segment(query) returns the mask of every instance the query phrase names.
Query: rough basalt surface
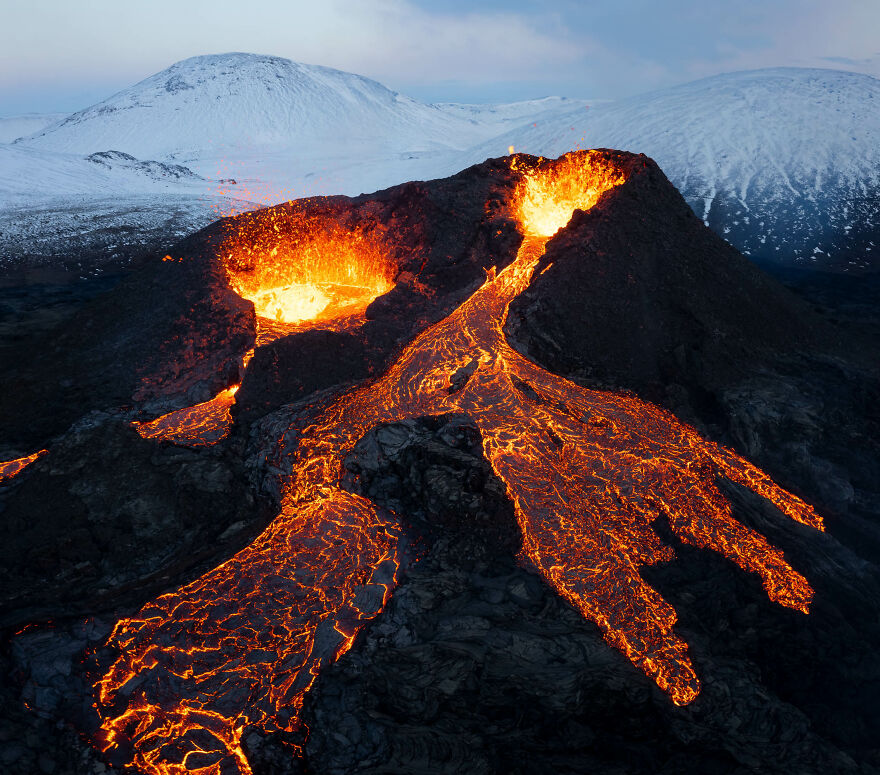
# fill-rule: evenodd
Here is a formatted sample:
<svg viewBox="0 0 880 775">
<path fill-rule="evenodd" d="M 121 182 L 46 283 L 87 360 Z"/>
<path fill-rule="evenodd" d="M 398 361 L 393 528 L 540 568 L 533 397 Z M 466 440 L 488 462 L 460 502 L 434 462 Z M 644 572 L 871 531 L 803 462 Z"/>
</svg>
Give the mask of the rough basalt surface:
<svg viewBox="0 0 880 775">
<path fill-rule="evenodd" d="M 810 618 L 769 603 L 758 583 L 715 555 L 680 545 L 659 519 L 658 529 L 680 555 L 674 563 L 644 571 L 652 584 L 673 601 L 704 680 L 704 691 L 692 705 L 677 709 L 657 687 L 605 644 L 598 630 L 516 562 L 517 531 L 498 482 L 482 456 L 477 429 L 464 418 L 449 416 L 381 426 L 360 441 L 345 465 L 350 486 L 409 517 L 421 533 L 435 536 L 425 557 L 410 569 L 386 610 L 368 627 L 359 646 L 326 671 L 308 702 L 308 761 L 314 772 L 548 773 L 593 771 L 638 773 L 869 772 L 878 752 L 873 741 L 877 712 L 853 713 L 879 685 L 880 661 L 871 649 L 880 634 L 875 622 L 853 626 L 859 611 L 876 610 L 880 587 L 876 574 L 862 566 L 854 577 L 840 578 L 839 567 L 860 568 L 860 560 L 831 536 L 821 536 L 785 519 L 752 493 L 731 487 L 738 517 L 771 537 L 799 567 L 810 568 L 818 593 Z"/>
<path fill-rule="evenodd" d="M 514 557 L 521 547 L 521 535 L 504 485 L 494 474 L 483 456 L 481 433 L 466 415 L 445 415 L 382 425 L 370 432 L 358 442 L 343 463 L 342 486 L 379 504 L 404 517 L 414 532 L 434 545 L 439 541 L 461 555 L 463 561 L 472 561 L 474 557 L 486 554 Z"/>
<path fill-rule="evenodd" d="M 0 517 L 2 524 L 0 547 L 0 627 L 16 628 L 32 621 L 93 614 L 141 602 L 150 589 L 157 592 L 199 568 L 209 568 L 255 535 L 270 515 L 269 509 L 258 501 L 247 484 L 240 459 L 221 447 L 200 452 L 143 440 L 122 416 L 96 413 L 82 420 L 23 475 L 0 488 Z"/>
<path fill-rule="evenodd" d="M 832 535 L 849 540 L 856 551 L 880 558 L 880 527 L 877 522 L 880 499 L 880 350 L 870 328 L 841 323 L 774 281 L 702 224 L 655 164 L 634 169 L 625 185 L 610 191 L 590 212 L 576 212 L 566 229 L 551 240 L 532 285 L 511 304 L 506 330 L 510 343 L 537 364 L 586 386 L 628 390 L 667 408 L 714 439 L 731 446 L 823 510 Z"/>
<path fill-rule="evenodd" d="M 499 270 L 514 260 L 520 239 L 506 206 L 516 184 L 506 164 L 491 160 L 446 179 L 405 184 L 385 191 L 350 199 L 338 196 L 327 200 L 306 200 L 304 215 L 332 217 L 342 222 L 381 224 L 389 261 L 396 267 L 396 284 L 391 291 L 375 300 L 366 310 L 366 323 L 354 331 L 336 334 L 314 331 L 278 340 L 259 350 L 247 371 L 236 404 L 237 417 L 244 426 L 275 409 L 325 387 L 376 376 L 417 333 L 448 314 L 483 282 L 491 269 Z M 249 215 L 255 219 L 270 219 L 271 209 Z"/>
<path fill-rule="evenodd" d="M 74 422 L 90 412 L 130 408 L 151 416 L 206 400 L 238 379 L 240 356 L 253 345 L 255 320 L 252 305 L 239 297 L 228 286 L 219 263 L 202 261 L 197 254 L 183 261 L 164 261 L 159 257 L 108 292 L 95 297 L 55 327 L 23 339 L 3 354 L 7 357 L 0 400 L 0 443 L 4 457 L 33 452 L 67 430 Z"/>
</svg>

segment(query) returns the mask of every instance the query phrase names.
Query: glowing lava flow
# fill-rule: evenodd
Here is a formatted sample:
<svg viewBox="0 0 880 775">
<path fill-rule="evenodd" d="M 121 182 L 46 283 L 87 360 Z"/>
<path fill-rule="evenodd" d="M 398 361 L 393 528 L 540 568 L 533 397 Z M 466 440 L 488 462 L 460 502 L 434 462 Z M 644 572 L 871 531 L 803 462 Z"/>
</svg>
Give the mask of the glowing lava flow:
<svg viewBox="0 0 880 775">
<path fill-rule="evenodd" d="M 25 468 L 48 452 L 48 450 L 42 450 L 27 456 L 7 461 L 0 462 L 0 483 L 11 479 L 20 473 Z"/>
<path fill-rule="evenodd" d="M 182 445 L 193 447 L 200 447 L 213 445 L 228 435 L 232 422 L 231 411 L 238 385 L 222 391 L 209 401 L 172 412 L 148 422 L 138 422 L 132 423 L 140 435 L 147 439 L 159 439 Z"/>
<path fill-rule="evenodd" d="M 367 501 L 339 489 L 341 462 L 357 440 L 376 424 L 429 414 L 465 411 L 479 426 L 487 459 L 507 488 L 523 535 L 522 560 L 600 628 L 605 638 L 682 705 L 696 698 L 700 686 L 683 641 L 672 631 L 677 614 L 641 577 L 638 568 L 674 558 L 650 525 L 659 514 L 667 514 L 672 531 L 686 544 L 713 549 L 761 578 L 767 594 L 778 603 L 807 612 L 812 588 L 762 536 L 737 522 L 715 482 L 721 476 L 765 496 L 790 518 L 821 529 L 821 520 L 809 505 L 785 491 L 740 456 L 705 439 L 664 410 L 633 397 L 584 389 L 533 364 L 508 346 L 502 330 L 510 301 L 527 286 L 551 230 L 565 224 L 576 206 L 585 209 L 624 178 L 599 154 L 582 153 L 526 176 L 518 195 L 518 214 L 526 236 L 514 263 L 489 280 L 452 314 L 417 337 L 382 378 L 339 397 L 309 423 L 296 423 L 279 441 L 279 453 L 287 470 L 281 514 L 256 542 L 204 577 L 145 606 L 136 617 L 119 622 L 109 642 L 120 654 L 98 685 L 98 707 L 103 719 L 100 744 L 116 762 L 131 763 L 150 773 L 250 773 L 240 741 L 246 726 L 293 730 L 304 696 L 321 667 L 348 649 L 359 627 L 382 608 L 394 584 L 401 557 L 400 529 Z M 465 385 L 451 393 L 451 376 L 468 364 L 477 366 Z M 552 177 L 578 178 L 567 190 Z"/>
</svg>

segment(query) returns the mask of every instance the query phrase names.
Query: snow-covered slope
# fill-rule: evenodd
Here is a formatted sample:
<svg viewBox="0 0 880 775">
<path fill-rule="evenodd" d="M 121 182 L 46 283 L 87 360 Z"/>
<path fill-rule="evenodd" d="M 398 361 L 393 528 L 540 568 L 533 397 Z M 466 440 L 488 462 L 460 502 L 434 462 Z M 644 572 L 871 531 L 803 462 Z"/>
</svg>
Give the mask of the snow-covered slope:
<svg viewBox="0 0 880 775">
<path fill-rule="evenodd" d="M 63 113 L 41 114 L 32 113 L 15 116 L 0 117 L 0 143 L 10 143 L 17 139 L 39 131 L 65 118 L 67 114 Z"/>
<path fill-rule="evenodd" d="M 173 189 L 176 194 L 211 194 L 217 187 L 216 181 L 207 181 L 185 167 L 150 160 L 142 161 L 125 154 L 111 151 L 93 154 L 87 157 L 48 152 L 14 144 L 0 144 L 0 205 L 23 205 L 30 202 L 44 202 L 55 199 L 125 196 L 136 194 L 159 193 Z"/>
<path fill-rule="evenodd" d="M 302 64 L 278 57 L 235 53 L 187 58 L 149 78 L 28 138 L 25 142 L 32 147 L 58 152 L 89 153 L 115 148 L 140 158 L 167 159 L 221 152 L 285 149 L 324 156 L 334 153 L 345 156 L 452 148 L 464 149 L 503 130 L 503 119 L 547 110 L 558 105 L 522 104 L 499 116 L 484 110 L 470 112 L 421 103 L 364 77 L 324 67 Z"/>
<path fill-rule="evenodd" d="M 216 195 L 217 181 L 205 180 L 184 167 L 150 160 L 143 161 L 119 152 L 100 152 L 87 157 L 38 150 L 21 145 L 0 144 L 0 280 L 24 270 L 39 268 L 39 272 L 64 269 L 78 275 L 100 273 L 106 265 L 120 267 L 134 255 L 161 250 L 184 235 L 205 226 L 230 209 L 228 201 Z M 251 209 L 256 203 L 236 203 L 237 210 Z"/>
<path fill-rule="evenodd" d="M 879 263 L 872 253 L 880 252 L 880 80 L 865 75 L 829 70 L 782 68 L 726 74 L 617 102 L 579 109 L 507 132 L 464 153 L 462 165 L 505 153 L 510 144 L 517 150 L 552 157 L 576 147 L 611 147 L 645 153 L 655 159 L 701 217 L 737 247 L 755 257 L 842 268 L 861 268 Z"/>
<path fill-rule="evenodd" d="M 645 153 L 655 158 L 701 218 L 736 246 L 757 259 L 843 269 L 879 267 L 880 240 L 880 80 L 833 70 L 777 69 L 728 74 L 617 102 L 594 104 L 554 97 L 504 105 L 423 104 L 357 75 L 268 56 L 225 54 L 187 59 L 94 106 L 66 117 L 0 149 L 0 208 L 16 208 L 4 227 L 15 229 L 32 204 L 34 211 L 62 213 L 68 202 L 81 215 L 89 211 L 91 197 L 102 214 L 115 197 L 124 213 L 126 197 L 146 197 L 161 207 L 159 194 L 191 200 L 190 210 L 200 218 L 211 217 L 219 195 L 239 211 L 237 201 L 270 203 L 313 194 L 360 194 L 410 180 L 447 176 L 488 157 L 506 155 L 509 148 L 552 157 L 576 147 L 615 147 Z"/>
<path fill-rule="evenodd" d="M 439 103 L 434 106 L 452 115 L 464 118 L 483 127 L 494 137 L 510 129 L 517 128 L 528 122 L 542 121 L 583 107 L 587 104 L 586 101 L 556 96 L 551 96 L 538 99 L 511 103 L 493 104 Z"/>
</svg>

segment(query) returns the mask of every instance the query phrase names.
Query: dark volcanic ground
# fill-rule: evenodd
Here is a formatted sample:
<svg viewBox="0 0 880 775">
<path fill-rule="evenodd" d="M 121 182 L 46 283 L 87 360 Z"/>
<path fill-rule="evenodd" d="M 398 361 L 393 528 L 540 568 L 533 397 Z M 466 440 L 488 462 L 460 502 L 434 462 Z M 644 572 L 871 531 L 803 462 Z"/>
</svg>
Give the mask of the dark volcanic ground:
<svg viewBox="0 0 880 775">
<path fill-rule="evenodd" d="M 351 651 L 322 673 L 306 704 L 305 759 L 295 759 L 280 737 L 244 736 L 255 773 L 880 773 L 880 410 L 877 288 L 873 280 L 822 282 L 810 274 L 769 277 L 704 227 L 650 159 L 617 154 L 631 177 L 549 242 L 544 271 L 512 305 L 506 333 L 512 344 L 536 363 L 589 387 L 630 391 L 670 409 L 711 438 L 731 446 L 816 506 L 829 527 L 823 536 L 790 521 L 762 499 L 729 484 L 737 518 L 767 536 L 817 590 L 809 617 L 769 602 L 759 582 L 715 554 L 676 544 L 677 560 L 642 573 L 674 607 L 704 687 L 696 702 L 679 709 L 554 591 L 514 561 L 520 538 L 505 491 L 483 458 L 478 431 L 466 416 L 424 418 L 370 430 L 345 462 L 347 484 L 398 514 L 427 552 L 407 571 L 386 610 L 364 628 Z M 50 453 L 0 490 L 0 623 L 2 627 L 0 764 L 9 774 L 103 772 L 106 766 L 76 732 L 90 702 L 80 664 L 85 647 L 99 645 L 117 618 L 209 568 L 249 541 L 275 513 L 263 453 L 273 427 L 285 427 L 291 413 L 379 372 L 414 333 L 445 315 L 479 285 L 486 269 L 510 263 L 520 240 L 504 206 L 516 182 L 506 164 L 495 160 L 441 181 L 413 183 L 368 196 L 313 201 L 313 211 L 387 227 L 403 282 L 371 307 L 367 325 L 351 333 L 306 332 L 258 349 L 238 394 L 233 434 L 215 448 L 192 450 L 141 440 L 128 423 L 204 399 L 237 379 L 237 361 L 254 340 L 253 308 L 230 291 L 215 257 L 219 227 L 210 227 L 170 249 L 182 262 L 150 260 L 120 278 L 0 288 L 0 348 L 4 366 L 0 410 L 0 459 L 49 447 Z M 669 543 L 676 543 L 661 514 L 654 527 Z"/>
</svg>

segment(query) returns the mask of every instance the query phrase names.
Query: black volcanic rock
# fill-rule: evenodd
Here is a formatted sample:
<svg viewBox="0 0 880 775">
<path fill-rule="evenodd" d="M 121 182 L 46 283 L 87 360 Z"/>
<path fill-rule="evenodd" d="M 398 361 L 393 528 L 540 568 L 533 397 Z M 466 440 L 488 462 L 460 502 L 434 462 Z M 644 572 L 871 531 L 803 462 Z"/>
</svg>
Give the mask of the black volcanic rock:
<svg viewBox="0 0 880 775">
<path fill-rule="evenodd" d="M 420 331 L 449 313 L 483 282 L 489 269 L 499 270 L 514 260 L 521 238 L 509 216 L 508 202 L 517 182 L 506 163 L 499 160 L 490 160 L 446 179 L 405 184 L 357 198 L 337 197 L 302 200 L 298 205 L 296 218 L 329 218 L 354 225 L 369 223 L 380 229 L 389 262 L 395 267 L 396 285 L 367 308 L 365 324 L 355 331 L 339 334 L 312 332 L 292 335 L 259 348 L 236 397 L 236 415 L 245 425 L 284 404 L 296 401 L 310 392 L 375 375 Z M 255 220 L 283 217 L 286 205 L 241 216 Z"/>
<path fill-rule="evenodd" d="M 310 733 L 306 748 L 309 771 L 325 773 L 579 773 L 587 771 L 630 773 L 851 773 L 875 771 L 866 763 L 879 753 L 874 738 L 880 712 L 868 699 L 880 686 L 880 659 L 873 647 L 880 635 L 875 617 L 880 591 L 876 569 L 868 569 L 835 539 L 786 519 L 753 493 L 734 488 L 737 516 L 770 537 L 798 567 L 809 568 L 818 593 L 809 618 L 769 602 L 759 583 L 713 553 L 680 545 L 662 523 L 656 528 L 676 549 L 679 559 L 644 573 L 674 605 L 705 685 L 693 705 L 677 709 L 657 687 L 604 642 L 598 630 L 537 577 L 514 563 L 516 526 L 499 482 L 482 456 L 478 432 L 464 417 L 446 416 L 380 426 L 360 440 L 344 464 L 346 486 L 394 510 L 430 538 L 424 556 L 406 572 L 385 611 L 366 627 L 355 648 L 324 673 L 304 706 Z"/>
<path fill-rule="evenodd" d="M 521 350 L 555 371 L 660 397 L 671 382 L 709 391 L 744 374 L 754 373 L 786 352 L 842 349 L 842 336 L 822 318 L 702 224 L 654 162 L 645 157 L 630 159 L 627 182 L 605 193 L 597 205 L 586 212 L 576 211 L 567 227 L 551 239 L 531 286 L 512 303 L 506 330 Z"/>
<path fill-rule="evenodd" d="M 484 554 L 515 556 L 521 545 L 521 535 L 504 485 L 494 474 L 483 456 L 481 433 L 467 415 L 443 415 L 381 425 L 371 431 L 357 443 L 343 462 L 342 486 L 373 501 L 404 517 L 420 535 L 455 547 L 452 551 L 467 557 Z"/>
<path fill-rule="evenodd" d="M 590 387 L 630 390 L 650 401 L 663 405 L 717 440 L 733 446 L 778 478 L 781 483 L 825 508 L 833 533 L 841 530 L 880 553 L 880 530 L 876 522 L 880 490 L 880 346 L 858 329 L 835 324 L 763 272 L 702 224 L 652 160 L 627 155 L 628 180 L 605 194 L 589 212 L 576 211 L 568 226 L 551 239 L 531 286 L 512 303 L 505 329 L 512 346 L 543 367 Z"/>
<path fill-rule="evenodd" d="M 54 329 L 23 341 L 4 353 L 8 359 L 4 374 L 4 389 L 0 394 L 0 436 L 4 445 L 29 452 L 44 445 L 90 411 L 136 405 L 151 416 L 206 400 L 238 379 L 240 356 L 254 344 L 254 308 L 231 290 L 217 261 L 196 253 L 185 260 L 156 260 L 108 292 L 95 298 Z"/>
<path fill-rule="evenodd" d="M 159 445 L 141 438 L 123 418 L 97 413 L 80 422 L 52 448 L 52 452 L 0 490 L 2 537 L 0 541 L 0 627 L 13 627 L 26 622 L 87 614 L 128 605 L 140 605 L 152 594 L 234 551 L 263 526 L 269 513 L 255 499 L 244 478 L 240 461 L 221 448 L 198 451 Z"/>
<path fill-rule="evenodd" d="M 221 220 L 176 245 L 170 250 L 171 262 L 155 258 L 112 290 L 88 302 L 54 329 L 25 337 L 6 351 L 5 389 L 0 395 L 0 457 L 12 457 L 39 449 L 89 411 L 131 406 L 145 418 L 205 400 L 239 379 L 239 362 L 256 337 L 253 306 L 230 290 L 219 253 L 227 232 L 269 219 L 292 208 L 287 204 Z M 490 267 L 500 268 L 513 260 L 520 238 L 506 208 L 516 182 L 505 161 L 491 160 L 445 180 L 406 184 L 361 197 L 318 197 L 297 202 L 290 220 L 330 218 L 342 224 L 370 224 L 382 232 L 388 260 L 395 269 L 396 287 L 370 305 L 367 324 L 355 333 L 373 371 L 380 366 L 417 331 L 444 316 L 484 279 Z M 257 382 L 260 397 L 250 406 L 254 392 L 247 384 L 241 392 L 242 418 L 246 420 L 299 397 L 300 389 L 270 391 L 269 386 L 309 367 L 299 359 L 309 339 L 300 345 L 276 345 L 271 356 L 257 357 L 249 379 Z M 319 388 L 364 377 L 365 361 L 355 356 L 350 371 L 321 378 L 319 369 L 302 377 L 302 385 Z"/>
<path fill-rule="evenodd" d="M 237 394 L 235 408 L 237 420 L 247 423 L 268 413 L 286 403 L 292 403 L 319 390 L 335 385 L 362 380 L 373 372 L 362 338 L 348 333 L 319 330 L 312 330 L 293 336 L 284 337 L 256 350 Z"/>
</svg>

